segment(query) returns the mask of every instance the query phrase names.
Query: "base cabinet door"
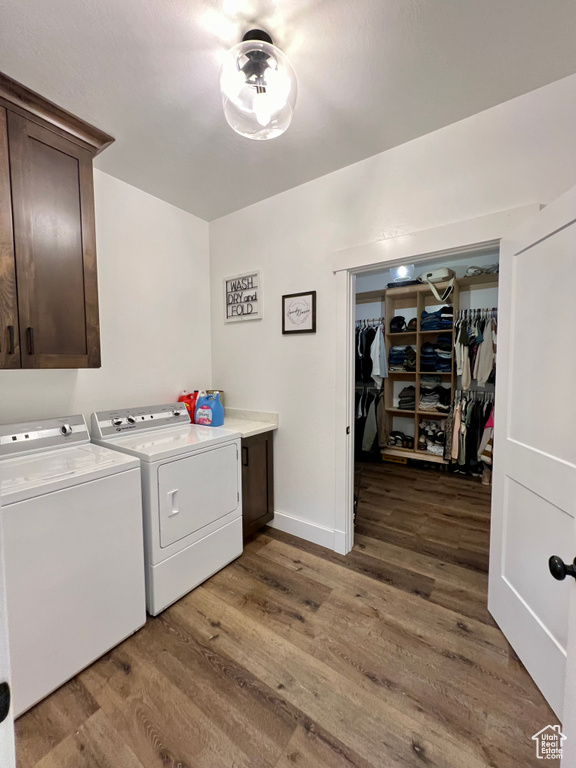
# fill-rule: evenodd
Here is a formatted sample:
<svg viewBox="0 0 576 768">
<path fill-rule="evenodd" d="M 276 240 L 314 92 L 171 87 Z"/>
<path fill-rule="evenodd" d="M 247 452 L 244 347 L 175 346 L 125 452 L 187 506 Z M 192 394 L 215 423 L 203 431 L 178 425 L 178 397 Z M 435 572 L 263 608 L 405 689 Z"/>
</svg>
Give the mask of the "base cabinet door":
<svg viewBox="0 0 576 768">
<path fill-rule="evenodd" d="M 243 533 L 245 539 L 271 520 L 274 514 L 273 469 L 273 433 L 272 431 L 242 439 L 242 479 L 243 511 Z"/>
</svg>

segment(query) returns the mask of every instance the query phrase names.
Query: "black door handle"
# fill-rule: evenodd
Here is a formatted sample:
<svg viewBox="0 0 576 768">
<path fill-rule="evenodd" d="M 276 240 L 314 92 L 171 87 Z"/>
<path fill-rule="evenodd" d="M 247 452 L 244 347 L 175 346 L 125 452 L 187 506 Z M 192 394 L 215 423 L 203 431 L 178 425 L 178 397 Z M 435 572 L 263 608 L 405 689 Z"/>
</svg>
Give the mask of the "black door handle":
<svg viewBox="0 0 576 768">
<path fill-rule="evenodd" d="M 243 466 L 249 466 L 249 451 L 247 446 L 243 446 L 242 448 L 243 456 Z"/>
<path fill-rule="evenodd" d="M 28 352 L 29 355 L 34 355 L 34 330 L 32 327 L 28 327 L 27 330 Z"/>
<path fill-rule="evenodd" d="M 566 565 L 560 556 L 551 556 L 548 561 L 550 573 L 556 580 L 560 581 L 565 579 L 567 575 L 571 576 L 576 579 L 576 557 L 572 565 Z"/>
<path fill-rule="evenodd" d="M 2 682 L 0 685 L 0 723 L 4 722 L 8 715 L 10 710 L 11 696 L 10 685 L 6 682 Z"/>
<path fill-rule="evenodd" d="M 14 328 L 13 324 L 8 326 L 9 341 L 9 345 L 8 354 L 14 354 L 15 350 L 14 333 Z"/>
</svg>

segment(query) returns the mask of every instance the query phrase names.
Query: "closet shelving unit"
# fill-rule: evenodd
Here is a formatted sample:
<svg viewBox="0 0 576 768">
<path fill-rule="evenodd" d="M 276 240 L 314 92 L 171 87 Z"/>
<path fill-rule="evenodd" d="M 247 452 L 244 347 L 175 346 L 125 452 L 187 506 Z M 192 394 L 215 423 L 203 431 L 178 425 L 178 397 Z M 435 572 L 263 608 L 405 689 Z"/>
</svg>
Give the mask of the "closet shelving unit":
<svg viewBox="0 0 576 768">
<path fill-rule="evenodd" d="M 423 343 L 436 339 L 439 334 L 452 333 L 452 348 L 454 349 L 454 329 L 448 330 L 421 331 L 420 324 L 422 311 L 427 307 L 434 309 L 449 303 L 453 308 L 455 318 L 459 310 L 461 291 L 498 287 L 498 274 L 482 275 L 455 280 L 453 292 L 446 302 L 439 302 L 427 284 L 394 288 L 357 294 L 356 303 L 384 301 L 385 311 L 385 336 L 387 358 L 392 345 L 410 345 L 416 349 L 416 372 L 390 372 L 384 383 L 384 399 L 388 432 L 394 430 L 393 418 L 413 419 L 414 441 L 414 448 L 389 447 L 382 449 L 382 455 L 414 459 L 435 463 L 448 464 L 443 458 L 418 449 L 419 424 L 424 420 L 445 419 L 448 414 L 432 411 L 419 411 L 420 389 L 421 375 L 439 375 L 441 385 L 450 387 L 452 402 L 457 386 L 457 378 L 454 358 L 451 372 L 445 373 L 420 371 L 420 349 Z M 403 386 L 413 383 L 416 390 L 415 410 L 401 410 L 394 406 L 394 382 L 401 382 Z M 417 330 L 403 333 L 390 333 L 390 321 L 397 313 L 405 315 L 407 321 L 415 315 L 417 319 Z M 441 296 L 448 283 L 435 285 Z"/>
<path fill-rule="evenodd" d="M 454 363 L 450 372 L 442 373 L 420 371 L 420 351 L 422 344 L 437 338 L 439 334 L 452 334 L 452 348 L 454 348 L 454 329 L 426 331 L 421 331 L 421 315 L 425 308 L 438 308 L 447 304 L 453 307 L 455 317 L 458 312 L 460 287 L 455 280 L 453 292 L 445 302 L 439 302 L 427 284 L 394 288 L 384 290 L 385 314 L 385 336 L 387 357 L 392 346 L 410 345 L 416 350 L 416 372 L 390 372 L 384 383 L 384 399 L 388 432 L 393 431 L 393 421 L 395 417 L 413 419 L 414 448 L 387 447 L 381 450 L 383 455 L 418 459 L 436 463 L 446 463 L 443 458 L 418 449 L 419 424 L 424 420 L 437 419 L 445 419 L 447 414 L 434 411 L 423 411 L 419 410 L 421 376 L 428 374 L 439 376 L 441 385 L 450 387 L 452 401 L 457 384 Z M 415 410 L 402 410 L 394 406 L 394 391 L 396 382 L 401 382 L 402 386 L 414 383 L 416 392 L 415 401 Z M 407 321 L 415 315 L 417 319 L 417 331 L 390 333 L 390 320 L 398 314 L 404 314 Z M 447 284 L 438 284 L 437 287 L 440 296 Z"/>
</svg>

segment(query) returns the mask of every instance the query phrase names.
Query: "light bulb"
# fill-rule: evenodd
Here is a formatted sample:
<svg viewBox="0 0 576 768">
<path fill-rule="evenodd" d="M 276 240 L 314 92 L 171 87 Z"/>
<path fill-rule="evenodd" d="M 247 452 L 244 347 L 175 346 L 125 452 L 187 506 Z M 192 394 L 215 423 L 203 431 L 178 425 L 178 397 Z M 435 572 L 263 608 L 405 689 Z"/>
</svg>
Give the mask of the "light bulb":
<svg viewBox="0 0 576 768">
<path fill-rule="evenodd" d="M 288 58 L 272 44 L 261 39 L 248 39 L 228 51 L 221 66 L 220 83 L 224 111 L 227 121 L 236 132 L 248 138 L 260 140 L 273 138 L 282 134 L 289 126 L 291 122 L 297 94 L 297 83 L 293 68 Z"/>
<path fill-rule="evenodd" d="M 221 81 L 221 86 L 222 94 L 233 101 L 237 101 L 243 88 L 245 87 L 246 79 L 243 72 L 228 68 L 222 70 Z"/>
<path fill-rule="evenodd" d="M 259 124 L 263 127 L 268 126 L 272 118 L 272 111 L 269 96 L 265 93 L 256 93 L 254 100 L 254 113 Z"/>
</svg>

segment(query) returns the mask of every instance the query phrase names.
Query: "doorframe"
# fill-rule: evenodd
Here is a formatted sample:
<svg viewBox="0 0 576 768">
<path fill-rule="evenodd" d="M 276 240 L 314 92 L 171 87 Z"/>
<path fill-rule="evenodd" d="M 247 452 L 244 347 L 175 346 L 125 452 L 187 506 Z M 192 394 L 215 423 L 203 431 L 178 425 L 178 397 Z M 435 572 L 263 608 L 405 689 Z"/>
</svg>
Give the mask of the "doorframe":
<svg viewBox="0 0 576 768">
<path fill-rule="evenodd" d="M 508 210 L 374 242 L 334 252 L 332 268 L 335 279 L 335 510 L 334 550 L 341 554 L 347 554 L 354 544 L 353 508 L 354 468 L 354 358 L 353 347 L 355 312 L 355 284 L 357 275 L 382 267 L 389 268 L 406 263 L 415 264 L 445 259 L 452 255 L 479 255 L 497 247 L 509 229 L 518 226 L 542 207 L 537 203 Z"/>
</svg>

